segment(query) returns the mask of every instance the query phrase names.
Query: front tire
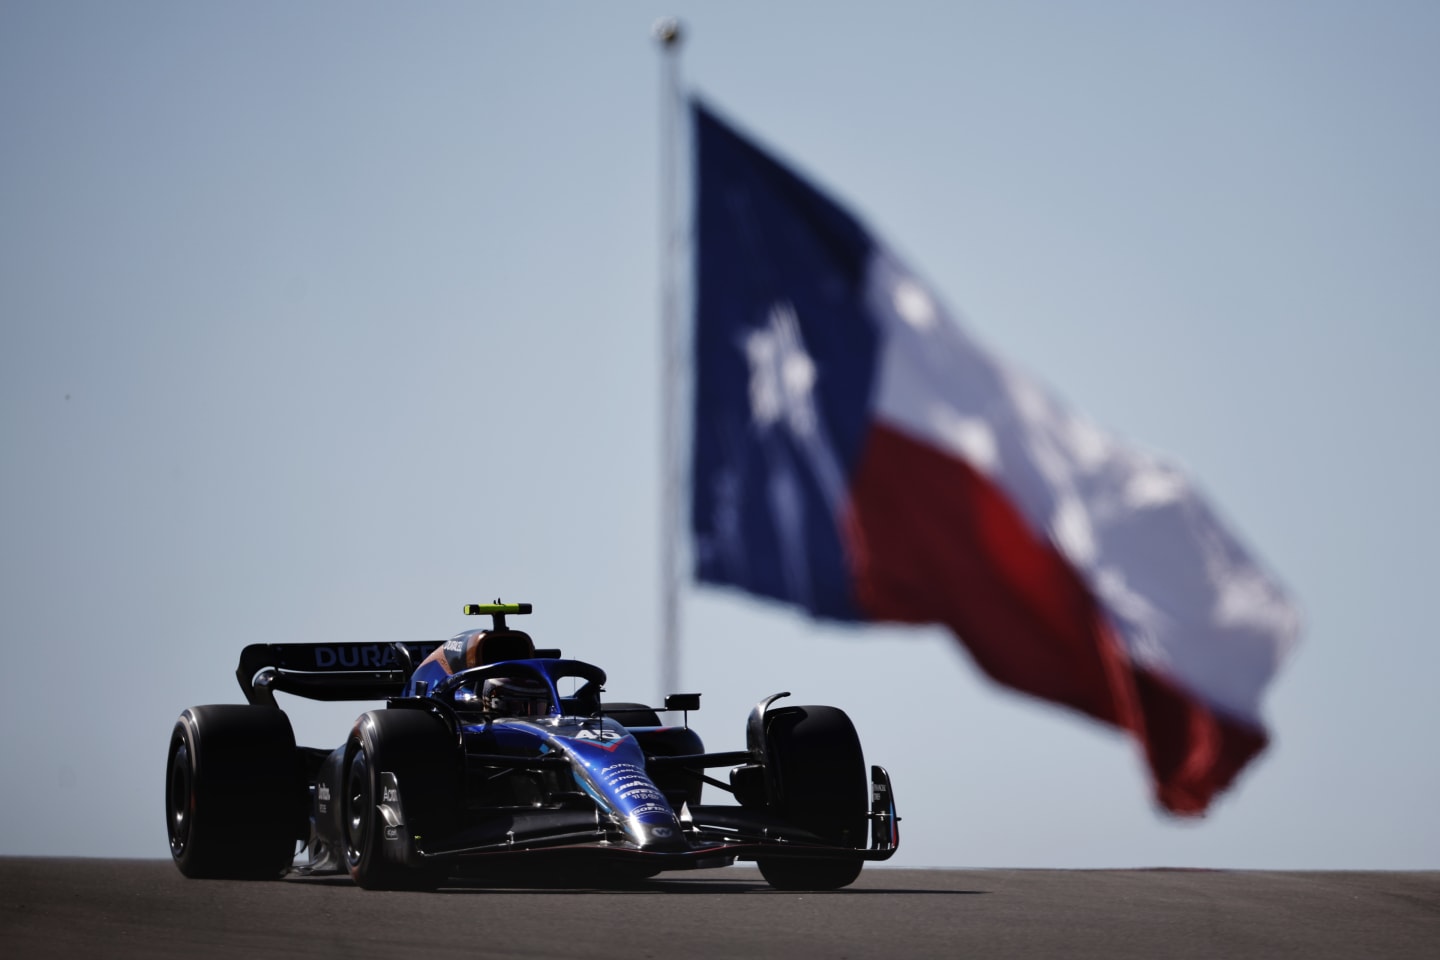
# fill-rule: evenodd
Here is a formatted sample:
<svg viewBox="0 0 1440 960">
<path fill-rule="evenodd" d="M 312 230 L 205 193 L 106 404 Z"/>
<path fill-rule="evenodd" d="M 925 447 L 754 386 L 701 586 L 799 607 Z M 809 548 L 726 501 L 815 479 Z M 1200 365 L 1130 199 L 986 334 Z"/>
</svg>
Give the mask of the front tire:
<svg viewBox="0 0 1440 960">
<path fill-rule="evenodd" d="M 279 708 L 244 705 L 193 706 L 182 713 L 172 732 L 167 762 L 166 783 L 167 830 L 172 857 L 183 875 L 194 878 L 275 879 L 286 873 L 293 859 L 304 813 L 305 795 L 298 768 L 293 731 L 286 715 Z"/>
<path fill-rule="evenodd" d="M 346 749 L 343 771 L 344 796 L 342 818 L 345 856 L 351 877 L 365 889 L 432 889 L 444 880 L 443 870 L 423 861 L 415 841 L 437 840 L 452 831 L 458 815 L 459 788 L 457 748 L 454 736 L 443 721 L 425 710 L 389 709 L 367 713 L 357 721 Z M 398 799 L 386 796 L 386 774 L 393 774 L 399 793 Z M 380 810 L 383 805 L 402 819 L 398 826 L 390 824 Z"/>
<path fill-rule="evenodd" d="M 766 715 L 767 761 L 771 809 L 787 821 L 838 847 L 864 848 L 868 818 L 868 782 L 859 740 L 851 721 L 843 711 L 829 706 L 803 706 L 775 709 Z M 768 884 L 782 890 L 831 890 L 850 885 L 860 874 L 864 862 L 858 858 L 821 858 L 759 857 L 756 863 Z"/>
</svg>

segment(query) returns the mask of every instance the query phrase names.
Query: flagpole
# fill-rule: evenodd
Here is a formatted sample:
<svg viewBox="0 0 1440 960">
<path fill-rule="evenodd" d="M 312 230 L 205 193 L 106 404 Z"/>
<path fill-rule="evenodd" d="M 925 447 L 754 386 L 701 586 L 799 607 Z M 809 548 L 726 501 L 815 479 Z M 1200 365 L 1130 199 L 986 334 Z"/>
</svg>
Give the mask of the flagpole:
<svg viewBox="0 0 1440 960">
<path fill-rule="evenodd" d="M 679 55 L 682 28 L 677 18 L 666 18 L 656 22 L 652 32 L 661 49 L 660 184 L 660 235 L 661 407 L 661 460 L 662 514 L 660 526 L 661 548 L 661 697 L 680 691 L 681 651 L 679 633 L 679 540 L 680 482 L 678 457 L 680 348 L 677 253 L 679 232 L 676 224 L 677 154 L 678 147 L 677 120 L 680 112 Z"/>
</svg>

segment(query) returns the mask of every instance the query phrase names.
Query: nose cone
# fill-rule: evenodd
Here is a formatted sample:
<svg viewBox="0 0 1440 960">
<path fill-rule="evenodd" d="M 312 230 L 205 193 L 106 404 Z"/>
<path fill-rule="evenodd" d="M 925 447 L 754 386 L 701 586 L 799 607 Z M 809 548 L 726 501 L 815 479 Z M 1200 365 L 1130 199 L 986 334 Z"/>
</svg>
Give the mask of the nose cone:
<svg viewBox="0 0 1440 960">
<path fill-rule="evenodd" d="M 658 822 L 651 820 L 642 820 L 632 817 L 628 823 L 629 832 L 642 850 L 658 852 L 682 851 L 688 848 L 678 821 L 672 817 L 670 823 Z"/>
</svg>

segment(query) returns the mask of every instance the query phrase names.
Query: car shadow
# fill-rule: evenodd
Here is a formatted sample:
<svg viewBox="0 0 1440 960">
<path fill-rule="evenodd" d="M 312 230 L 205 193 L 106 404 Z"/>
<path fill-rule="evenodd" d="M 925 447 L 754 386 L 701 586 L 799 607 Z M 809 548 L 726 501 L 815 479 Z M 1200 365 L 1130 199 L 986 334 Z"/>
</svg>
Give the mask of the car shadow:
<svg viewBox="0 0 1440 960">
<path fill-rule="evenodd" d="M 791 891 L 774 889 L 762 879 L 718 879 L 657 878 L 649 880 L 621 883 L 577 884 L 573 882 L 514 881 L 489 879 L 448 883 L 436 892 L 443 894 L 458 895 L 493 893 L 520 894 L 597 893 L 626 895 L 635 894 L 674 896 L 729 894 L 758 894 L 818 896 L 927 895 L 983 895 L 989 891 L 890 887 L 881 888 L 852 886 L 830 891 Z"/>
<path fill-rule="evenodd" d="M 688 895 L 745 894 L 855 896 L 971 896 L 988 894 L 983 890 L 934 889 L 919 887 L 849 887 L 828 891 L 790 891 L 774 889 L 762 879 L 660 878 L 621 883 L 617 882 L 577 883 L 570 879 L 479 877 L 475 878 L 451 878 L 434 891 L 421 891 L 436 895 L 457 896 L 493 894 L 520 895 L 588 894 L 684 896 Z M 348 876 L 289 876 L 284 881 L 313 886 L 359 888 Z"/>
</svg>

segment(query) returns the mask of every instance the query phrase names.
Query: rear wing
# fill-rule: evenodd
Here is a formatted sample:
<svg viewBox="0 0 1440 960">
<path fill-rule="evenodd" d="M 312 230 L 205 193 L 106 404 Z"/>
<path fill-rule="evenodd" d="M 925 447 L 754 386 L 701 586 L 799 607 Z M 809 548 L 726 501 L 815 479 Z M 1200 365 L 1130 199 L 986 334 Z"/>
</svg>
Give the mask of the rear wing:
<svg viewBox="0 0 1440 960">
<path fill-rule="evenodd" d="M 487 633 L 497 642 L 509 634 L 523 639 L 525 650 L 521 657 L 559 658 L 560 649 L 535 649 L 528 635 L 507 629 L 506 616 L 532 613 L 531 603 L 505 603 L 498 599 L 494 603 L 466 604 L 462 610 L 467 616 L 491 615 L 494 630 L 466 631 L 447 641 L 413 643 L 403 642 L 383 643 L 253 644 L 243 648 L 236 676 L 250 704 L 275 706 L 275 691 L 323 701 L 378 700 L 401 696 L 416 666 L 444 644 L 448 660 L 452 653 L 463 661 L 444 667 L 446 674 L 454 669 L 477 665 L 469 658 Z M 512 651 L 494 659 L 510 659 L 516 655 Z"/>
<path fill-rule="evenodd" d="M 274 706 L 276 691 L 320 701 L 377 700 L 400 696 L 415 666 L 445 641 L 432 642 L 251 644 L 242 650 L 236 677 L 249 703 Z"/>
</svg>

